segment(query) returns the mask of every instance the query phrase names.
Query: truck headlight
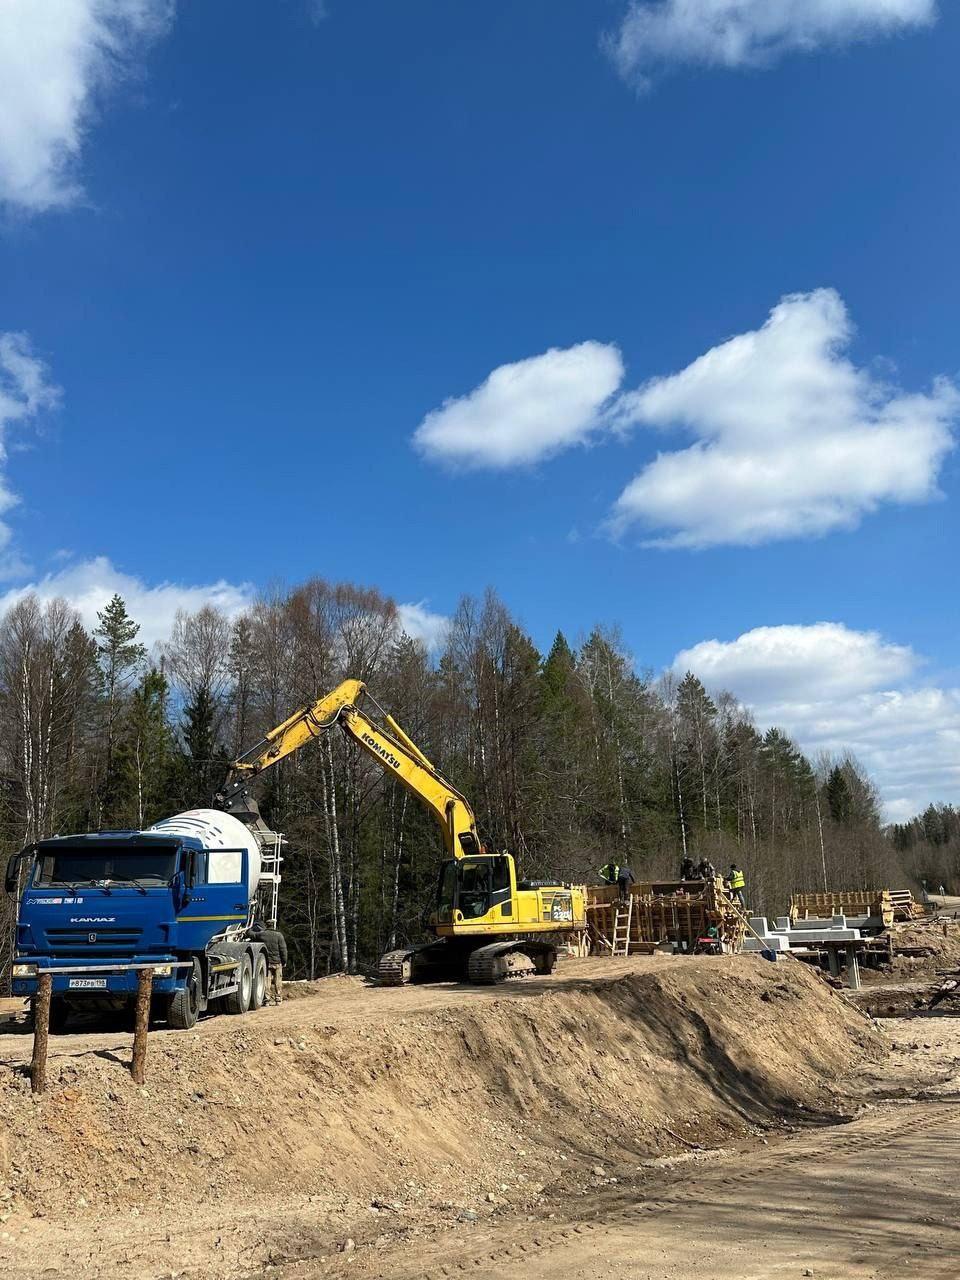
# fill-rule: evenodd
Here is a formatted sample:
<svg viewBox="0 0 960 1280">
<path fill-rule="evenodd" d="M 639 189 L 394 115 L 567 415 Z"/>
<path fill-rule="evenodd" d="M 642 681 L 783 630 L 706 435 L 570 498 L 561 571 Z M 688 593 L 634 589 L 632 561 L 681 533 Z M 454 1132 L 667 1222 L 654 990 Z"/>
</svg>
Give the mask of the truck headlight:
<svg viewBox="0 0 960 1280">
<path fill-rule="evenodd" d="M 154 976 L 159 977 L 166 977 L 171 975 L 172 971 L 172 965 L 167 964 L 165 965 L 158 965 L 153 968 Z"/>
<path fill-rule="evenodd" d="M 22 963 L 18 963 L 13 965 L 12 974 L 13 978 L 24 978 L 37 976 L 38 968 L 37 964 Z"/>
</svg>

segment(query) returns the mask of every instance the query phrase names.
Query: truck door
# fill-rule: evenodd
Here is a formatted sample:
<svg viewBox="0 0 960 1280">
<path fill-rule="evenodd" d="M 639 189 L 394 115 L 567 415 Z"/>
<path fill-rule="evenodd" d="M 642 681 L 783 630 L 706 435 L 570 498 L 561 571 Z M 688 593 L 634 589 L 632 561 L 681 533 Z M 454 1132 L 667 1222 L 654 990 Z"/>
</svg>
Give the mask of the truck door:
<svg viewBox="0 0 960 1280">
<path fill-rule="evenodd" d="M 201 951 L 212 936 L 246 922 L 249 908 L 248 879 L 248 852 L 245 848 L 204 850 L 186 864 L 189 900 L 177 916 L 180 948 Z M 194 884 L 190 888 L 191 871 Z"/>
</svg>

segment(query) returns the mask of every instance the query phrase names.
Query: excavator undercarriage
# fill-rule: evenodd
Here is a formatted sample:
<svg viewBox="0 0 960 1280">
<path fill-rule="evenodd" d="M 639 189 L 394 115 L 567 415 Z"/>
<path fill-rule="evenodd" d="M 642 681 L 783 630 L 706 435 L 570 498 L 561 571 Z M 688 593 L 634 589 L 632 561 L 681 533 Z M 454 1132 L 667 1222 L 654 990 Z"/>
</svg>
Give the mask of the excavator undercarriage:
<svg viewBox="0 0 960 1280">
<path fill-rule="evenodd" d="M 494 942 L 443 939 L 386 952 L 380 959 L 378 973 L 381 984 L 387 986 L 400 986 L 413 982 L 448 981 L 466 981 L 481 985 L 490 985 L 509 979 L 551 973 L 555 965 L 557 954 L 556 944 L 543 939 L 525 938 L 500 939 Z"/>
</svg>

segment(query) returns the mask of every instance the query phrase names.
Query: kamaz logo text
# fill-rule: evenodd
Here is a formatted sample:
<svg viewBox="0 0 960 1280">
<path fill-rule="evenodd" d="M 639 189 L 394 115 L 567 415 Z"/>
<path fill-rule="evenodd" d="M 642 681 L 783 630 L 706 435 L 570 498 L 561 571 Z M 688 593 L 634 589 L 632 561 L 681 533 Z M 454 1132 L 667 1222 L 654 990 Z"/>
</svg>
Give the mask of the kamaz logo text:
<svg viewBox="0 0 960 1280">
<path fill-rule="evenodd" d="M 400 760 L 384 747 L 382 747 L 370 734 L 364 733 L 361 736 L 363 741 L 367 746 L 371 747 L 376 754 L 393 768 L 399 769 L 401 764 Z"/>
<path fill-rule="evenodd" d="M 116 917 L 70 917 L 70 923 L 86 925 L 115 923 Z"/>
</svg>

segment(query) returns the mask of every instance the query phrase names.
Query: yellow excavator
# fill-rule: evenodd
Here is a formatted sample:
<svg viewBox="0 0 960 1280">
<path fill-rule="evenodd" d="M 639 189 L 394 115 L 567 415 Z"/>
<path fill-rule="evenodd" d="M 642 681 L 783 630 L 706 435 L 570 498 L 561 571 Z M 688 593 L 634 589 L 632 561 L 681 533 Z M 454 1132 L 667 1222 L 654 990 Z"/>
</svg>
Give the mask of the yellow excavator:
<svg viewBox="0 0 960 1280">
<path fill-rule="evenodd" d="M 218 801 L 222 807 L 255 825 L 260 815 L 247 787 L 256 776 L 336 725 L 429 808 L 441 827 L 447 858 L 441 863 L 435 902 L 426 925 L 435 940 L 387 952 L 379 962 L 379 976 L 384 985 L 401 985 L 409 981 L 462 979 L 487 984 L 528 974 L 552 972 L 557 956 L 557 936 L 585 929 L 585 896 L 582 887 L 549 881 L 518 882 L 513 856 L 489 851 L 480 840 L 474 813 L 466 798 L 449 783 L 390 715 L 377 706 L 361 680 L 347 679 L 332 692 L 295 713 L 265 736 L 263 741 L 233 762 Z M 362 707 L 370 701 L 384 721 L 378 725 Z"/>
</svg>

